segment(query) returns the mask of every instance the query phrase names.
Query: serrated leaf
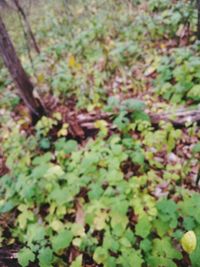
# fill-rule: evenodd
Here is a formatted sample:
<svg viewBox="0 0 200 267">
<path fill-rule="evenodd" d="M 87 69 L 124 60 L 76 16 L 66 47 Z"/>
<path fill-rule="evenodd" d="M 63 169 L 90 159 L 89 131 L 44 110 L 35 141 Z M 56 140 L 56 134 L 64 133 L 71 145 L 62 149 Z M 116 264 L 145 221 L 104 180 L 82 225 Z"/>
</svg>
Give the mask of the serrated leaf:
<svg viewBox="0 0 200 267">
<path fill-rule="evenodd" d="M 30 262 L 34 262 L 35 258 L 35 256 L 33 252 L 28 248 L 24 248 L 20 250 L 17 255 L 18 261 L 21 266 L 24 267 L 28 266 Z"/>
<path fill-rule="evenodd" d="M 50 267 L 53 259 L 53 251 L 48 247 L 44 248 L 43 248 L 39 251 L 38 260 L 39 258 L 40 267 Z"/>
<path fill-rule="evenodd" d="M 68 248 L 72 240 L 73 236 L 71 232 L 72 231 L 67 230 L 63 230 L 65 231 L 61 231 L 58 235 L 52 237 L 51 239 L 53 250 L 56 252 L 60 251 L 60 250 Z"/>
<path fill-rule="evenodd" d="M 145 158 L 143 153 L 140 151 L 136 151 L 132 153 L 131 158 L 133 162 L 134 163 L 139 165 L 142 166 L 144 165 Z"/>
<path fill-rule="evenodd" d="M 187 94 L 188 97 L 195 100 L 200 100 L 200 85 L 198 84 L 199 85 L 194 85 L 190 91 L 189 89 L 189 92 Z"/>
<path fill-rule="evenodd" d="M 143 238 L 146 238 L 149 234 L 151 230 L 151 224 L 148 219 L 148 216 L 143 216 L 143 217 L 139 219 L 139 221 L 136 226 L 135 231 L 136 231 L 136 235 L 137 235 Z"/>
<path fill-rule="evenodd" d="M 96 263 L 101 264 L 101 263 L 105 263 L 106 259 L 108 258 L 108 254 L 107 250 L 102 247 L 97 247 L 94 253 L 93 257 L 96 262 Z"/>
</svg>

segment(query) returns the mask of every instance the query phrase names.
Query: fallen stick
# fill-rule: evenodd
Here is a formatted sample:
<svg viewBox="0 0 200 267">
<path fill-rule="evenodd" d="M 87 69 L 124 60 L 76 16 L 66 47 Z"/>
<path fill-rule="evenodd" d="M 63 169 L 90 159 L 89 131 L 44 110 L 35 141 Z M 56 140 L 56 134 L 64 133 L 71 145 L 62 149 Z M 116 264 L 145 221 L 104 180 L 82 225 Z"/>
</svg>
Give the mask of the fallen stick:
<svg viewBox="0 0 200 267">
<path fill-rule="evenodd" d="M 160 121 L 170 122 L 176 127 L 184 127 L 188 123 L 195 123 L 195 121 L 198 125 L 200 122 L 200 109 L 196 110 L 189 111 L 185 109 L 186 110 L 180 110 L 173 112 L 166 112 L 155 114 L 151 112 L 147 113 L 148 114 L 153 125 L 158 125 Z M 90 129 L 95 128 L 94 122 L 98 120 L 112 120 L 112 118 L 117 116 L 117 113 L 113 113 L 94 112 L 90 113 L 82 113 L 77 115 L 77 120 L 78 122 L 81 127 L 89 128 Z"/>
<path fill-rule="evenodd" d="M 200 122 L 200 109 L 196 110 L 191 110 L 193 111 L 184 110 L 173 112 L 169 112 L 157 114 L 150 113 L 149 115 L 152 122 L 152 124 L 157 124 L 161 121 L 171 122 L 175 127 L 183 127 L 188 123 L 195 123 L 195 122 L 199 124 Z"/>
</svg>

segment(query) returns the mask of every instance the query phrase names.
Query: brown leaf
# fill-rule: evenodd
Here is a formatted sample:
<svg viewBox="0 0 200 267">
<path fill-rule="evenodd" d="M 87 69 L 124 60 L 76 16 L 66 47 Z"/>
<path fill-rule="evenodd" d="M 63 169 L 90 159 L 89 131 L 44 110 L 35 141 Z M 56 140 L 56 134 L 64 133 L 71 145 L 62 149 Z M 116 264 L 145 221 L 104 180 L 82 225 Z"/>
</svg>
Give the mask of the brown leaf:
<svg viewBox="0 0 200 267">
<path fill-rule="evenodd" d="M 76 216 L 75 221 L 76 223 L 84 226 L 85 224 L 85 216 L 82 203 L 81 204 L 82 200 L 83 199 L 78 199 L 76 203 Z"/>
</svg>

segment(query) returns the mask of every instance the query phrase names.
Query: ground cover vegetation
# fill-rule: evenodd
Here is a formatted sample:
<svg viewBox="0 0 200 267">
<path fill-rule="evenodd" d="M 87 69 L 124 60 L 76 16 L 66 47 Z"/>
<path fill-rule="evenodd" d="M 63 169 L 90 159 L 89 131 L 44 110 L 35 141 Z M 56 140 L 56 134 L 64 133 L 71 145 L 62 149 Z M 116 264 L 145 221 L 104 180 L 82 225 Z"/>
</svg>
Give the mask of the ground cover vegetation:
<svg viewBox="0 0 200 267">
<path fill-rule="evenodd" d="M 60 1 L 34 1 L 31 6 L 23 4 L 40 51 L 38 52 L 28 43 L 20 20 L 15 11 L 4 11 L 2 16 L 23 65 L 35 86 L 34 95 L 39 93 L 48 111 L 35 125 L 31 125 L 31 120 L 26 107 L 19 96 L 8 72 L 1 61 L 0 80 L 0 256 L 0 266 L 35 266 L 48 267 L 52 266 L 91 267 L 97 266 L 114 267 L 151 267 L 200 266 L 200 205 L 199 182 L 200 131 L 199 127 L 200 83 L 200 52 L 199 43 L 196 36 L 197 12 L 194 1 L 144 0 L 90 0 Z"/>
</svg>

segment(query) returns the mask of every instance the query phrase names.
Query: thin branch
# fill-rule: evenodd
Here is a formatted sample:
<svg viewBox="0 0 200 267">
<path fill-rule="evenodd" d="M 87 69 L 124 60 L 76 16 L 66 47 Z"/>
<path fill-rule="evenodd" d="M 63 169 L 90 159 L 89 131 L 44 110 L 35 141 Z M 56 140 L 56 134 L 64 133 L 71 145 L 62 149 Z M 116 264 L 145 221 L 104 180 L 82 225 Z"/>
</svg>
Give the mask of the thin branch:
<svg viewBox="0 0 200 267">
<path fill-rule="evenodd" d="M 40 50 L 35 38 L 34 34 L 33 33 L 29 22 L 25 12 L 24 11 L 18 0 L 13 0 L 18 11 L 22 17 L 24 21 L 27 28 L 27 31 L 32 41 L 35 51 L 39 54 L 40 54 Z"/>
</svg>

